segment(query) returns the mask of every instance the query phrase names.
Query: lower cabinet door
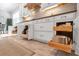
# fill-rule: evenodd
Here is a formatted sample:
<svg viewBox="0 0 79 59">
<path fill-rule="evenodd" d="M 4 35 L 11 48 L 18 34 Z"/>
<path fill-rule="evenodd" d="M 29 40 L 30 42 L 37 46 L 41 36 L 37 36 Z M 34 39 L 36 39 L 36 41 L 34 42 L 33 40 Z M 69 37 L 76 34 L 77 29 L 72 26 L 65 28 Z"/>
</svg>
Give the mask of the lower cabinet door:
<svg viewBox="0 0 79 59">
<path fill-rule="evenodd" d="M 53 35 L 53 33 L 51 32 L 34 32 L 34 40 L 40 41 L 41 42 L 48 43 L 48 41 L 52 39 Z"/>
<path fill-rule="evenodd" d="M 33 39 L 33 24 L 29 24 L 28 27 L 29 27 L 28 32 L 28 37 L 29 41 L 31 39 Z"/>
<path fill-rule="evenodd" d="M 23 30 L 24 30 L 24 26 L 26 25 L 18 25 L 18 34 L 22 34 Z"/>
</svg>

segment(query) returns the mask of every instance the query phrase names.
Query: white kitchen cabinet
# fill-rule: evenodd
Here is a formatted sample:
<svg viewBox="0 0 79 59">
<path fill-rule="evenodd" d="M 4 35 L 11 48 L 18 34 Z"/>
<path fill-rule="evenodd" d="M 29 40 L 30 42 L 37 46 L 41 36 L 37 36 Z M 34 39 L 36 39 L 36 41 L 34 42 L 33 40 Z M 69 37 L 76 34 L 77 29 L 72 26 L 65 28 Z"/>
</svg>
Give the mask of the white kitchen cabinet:
<svg viewBox="0 0 79 59">
<path fill-rule="evenodd" d="M 20 23 L 17 25 L 18 29 L 18 34 L 22 34 L 23 31 L 25 27 L 25 25 L 26 25 L 30 24 L 27 22 L 22 22 L 24 23 Z"/>
<path fill-rule="evenodd" d="M 24 26 L 26 25 L 23 24 L 18 24 L 17 29 L 18 29 L 17 33 L 18 35 L 22 34 L 23 30 L 24 30 Z"/>
<path fill-rule="evenodd" d="M 56 25 L 57 22 L 61 22 L 70 21 L 75 19 L 75 13 L 68 13 L 70 14 L 65 14 L 57 16 L 47 18 L 39 19 L 39 21 L 37 20 L 34 21 L 34 33 L 33 31 L 34 35 L 34 40 L 37 40 L 38 41 L 47 43 L 49 40 L 53 38 L 56 33 L 57 32 L 53 30 L 53 26 L 57 26 Z"/>
<path fill-rule="evenodd" d="M 39 42 L 49 43 L 47 42 L 53 38 L 53 33 L 51 32 L 40 32 L 36 31 L 38 32 L 34 32 L 34 40 L 41 41 Z"/>
<path fill-rule="evenodd" d="M 34 30 L 39 31 L 53 31 L 53 22 L 44 22 L 46 23 L 42 23 L 34 24 Z"/>
<path fill-rule="evenodd" d="M 34 29 L 33 31 L 34 27 L 33 29 L 33 24 L 28 24 L 29 29 L 28 30 L 28 37 L 29 41 L 31 39 L 33 39 L 33 35 Z"/>
<path fill-rule="evenodd" d="M 33 22 L 24 22 L 22 23 L 21 23 L 17 25 L 18 29 L 18 35 L 21 35 L 26 25 L 28 25 L 28 39 L 33 39 Z"/>
<path fill-rule="evenodd" d="M 52 39 L 55 34 L 54 32 L 56 31 L 53 31 L 53 21 L 50 21 L 51 18 L 46 18 L 42 19 L 38 20 L 40 21 L 36 20 L 36 23 L 34 20 L 34 33 L 33 31 L 34 35 L 34 40 L 40 41 L 41 42 L 48 43 L 48 41 Z"/>
<path fill-rule="evenodd" d="M 79 17 L 78 17 L 74 20 L 73 33 L 73 46 L 75 50 L 75 54 L 79 55 Z"/>
</svg>

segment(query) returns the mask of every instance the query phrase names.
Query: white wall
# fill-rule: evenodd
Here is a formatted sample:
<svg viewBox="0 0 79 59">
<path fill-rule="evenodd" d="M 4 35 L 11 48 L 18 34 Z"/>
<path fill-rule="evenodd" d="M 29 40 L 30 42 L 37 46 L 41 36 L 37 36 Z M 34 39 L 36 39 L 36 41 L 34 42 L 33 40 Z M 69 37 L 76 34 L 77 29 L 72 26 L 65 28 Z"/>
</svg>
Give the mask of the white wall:
<svg viewBox="0 0 79 59">
<path fill-rule="evenodd" d="M 7 18 L 11 18 L 11 16 L 8 12 L 0 10 L 0 22 L 3 24 L 5 24 L 5 27 L 4 30 L 6 34 L 6 24 Z"/>
<path fill-rule="evenodd" d="M 15 24 L 20 22 L 20 12 L 18 11 L 14 13 L 13 14 L 13 18 L 12 16 L 13 24 L 14 26 Z"/>
<path fill-rule="evenodd" d="M 4 11 L 0 11 L 0 22 L 4 24 L 6 24 L 7 17 L 8 18 L 10 18 L 10 14 L 8 12 Z"/>
</svg>

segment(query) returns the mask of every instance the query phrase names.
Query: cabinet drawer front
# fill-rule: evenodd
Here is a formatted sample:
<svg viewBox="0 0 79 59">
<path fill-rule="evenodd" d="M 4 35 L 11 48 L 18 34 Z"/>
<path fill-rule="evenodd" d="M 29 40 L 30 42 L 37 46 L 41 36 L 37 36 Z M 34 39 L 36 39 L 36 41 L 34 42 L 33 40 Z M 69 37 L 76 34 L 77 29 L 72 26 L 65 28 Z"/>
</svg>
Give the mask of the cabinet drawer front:
<svg viewBox="0 0 79 59">
<path fill-rule="evenodd" d="M 45 31 L 52 31 L 53 26 L 53 22 L 47 22 L 49 23 L 44 23 L 34 24 L 34 30 L 38 30 Z"/>
<path fill-rule="evenodd" d="M 46 17 L 45 19 L 41 19 L 37 20 L 34 21 L 35 24 L 46 22 L 47 22 L 48 19 Z"/>
<path fill-rule="evenodd" d="M 76 13 L 69 13 L 71 14 L 67 14 L 66 17 L 67 20 L 74 20 L 76 17 Z"/>
<path fill-rule="evenodd" d="M 48 41 L 52 39 L 53 35 L 53 33 L 51 32 L 34 32 L 34 40 L 38 40 L 38 41 L 47 43 Z"/>
</svg>

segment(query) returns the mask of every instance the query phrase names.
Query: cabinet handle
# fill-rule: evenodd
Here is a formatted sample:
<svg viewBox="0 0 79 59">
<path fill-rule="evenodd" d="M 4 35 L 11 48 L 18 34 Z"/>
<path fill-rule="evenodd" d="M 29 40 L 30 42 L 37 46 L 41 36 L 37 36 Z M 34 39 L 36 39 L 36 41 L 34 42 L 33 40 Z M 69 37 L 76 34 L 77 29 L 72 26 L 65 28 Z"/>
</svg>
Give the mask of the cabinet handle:
<svg viewBox="0 0 79 59">
<path fill-rule="evenodd" d="M 73 43 L 77 45 L 77 44 L 74 40 Z"/>
</svg>

